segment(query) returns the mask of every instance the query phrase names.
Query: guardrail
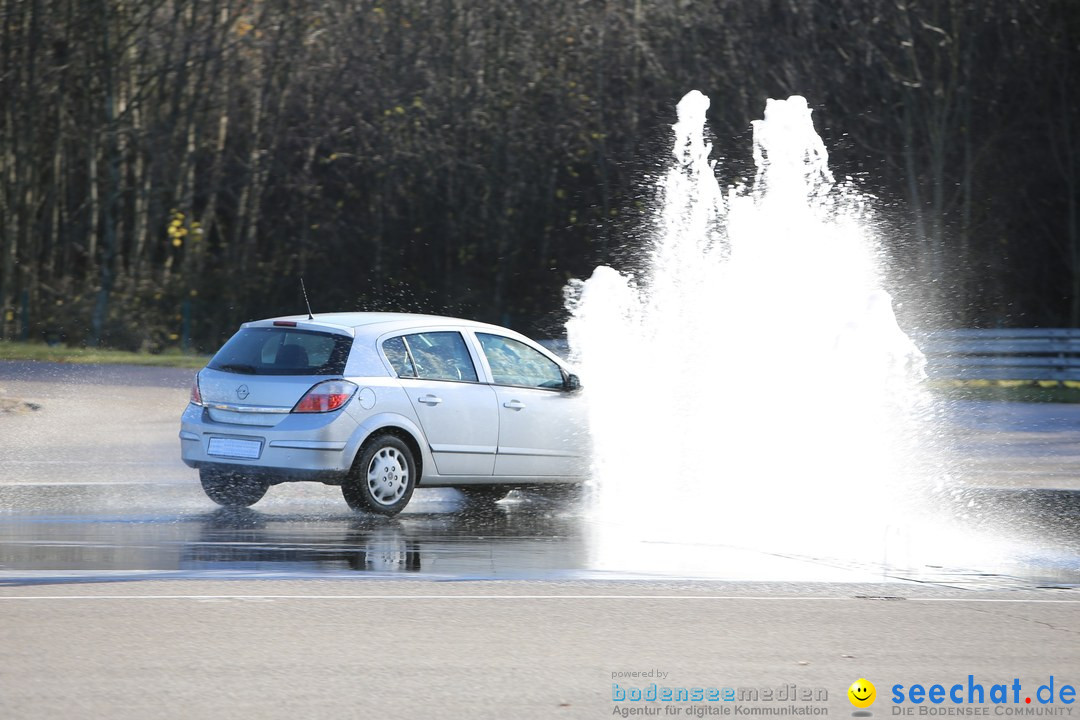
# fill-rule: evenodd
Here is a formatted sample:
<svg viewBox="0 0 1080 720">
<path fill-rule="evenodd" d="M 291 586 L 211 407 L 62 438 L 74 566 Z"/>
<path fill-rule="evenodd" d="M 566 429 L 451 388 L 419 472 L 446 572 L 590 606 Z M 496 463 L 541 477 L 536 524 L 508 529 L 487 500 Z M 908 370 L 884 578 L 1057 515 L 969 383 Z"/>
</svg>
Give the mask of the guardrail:
<svg viewBox="0 0 1080 720">
<path fill-rule="evenodd" d="M 912 337 L 925 355 L 927 377 L 931 380 L 1049 381 L 1080 382 L 1080 329 L 961 329 L 915 332 Z M 539 341 L 548 349 L 563 357 L 567 357 L 569 348 L 564 337 Z"/>
<path fill-rule="evenodd" d="M 914 338 L 926 357 L 926 371 L 930 380 L 1065 381 L 1080 381 L 1080 329 L 963 329 L 935 331 L 920 333 Z"/>
</svg>

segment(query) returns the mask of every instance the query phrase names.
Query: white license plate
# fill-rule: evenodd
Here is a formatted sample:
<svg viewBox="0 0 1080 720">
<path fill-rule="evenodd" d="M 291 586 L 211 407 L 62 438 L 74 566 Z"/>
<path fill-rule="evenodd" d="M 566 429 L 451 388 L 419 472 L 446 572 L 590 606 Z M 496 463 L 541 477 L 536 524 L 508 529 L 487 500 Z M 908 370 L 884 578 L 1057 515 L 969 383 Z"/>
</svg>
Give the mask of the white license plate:
<svg viewBox="0 0 1080 720">
<path fill-rule="evenodd" d="M 259 459 L 262 445 L 261 441 L 214 437 L 209 439 L 207 454 L 215 456 L 248 459 Z"/>
</svg>

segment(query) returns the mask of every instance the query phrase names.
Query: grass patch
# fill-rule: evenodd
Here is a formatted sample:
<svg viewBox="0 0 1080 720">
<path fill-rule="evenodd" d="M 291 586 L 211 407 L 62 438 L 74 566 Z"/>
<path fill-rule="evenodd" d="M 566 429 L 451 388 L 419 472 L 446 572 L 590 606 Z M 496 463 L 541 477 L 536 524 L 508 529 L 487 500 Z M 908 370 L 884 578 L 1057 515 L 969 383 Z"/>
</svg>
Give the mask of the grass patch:
<svg viewBox="0 0 1080 720">
<path fill-rule="evenodd" d="M 168 350 L 159 354 L 141 353 L 107 349 L 58 346 L 51 346 L 40 343 L 0 341 L 0 360 L 32 361 L 62 363 L 97 364 L 119 364 L 197 369 L 202 368 L 208 360 L 207 356 L 184 354 L 177 350 Z"/>
<path fill-rule="evenodd" d="M 938 380 L 925 383 L 937 395 L 951 399 L 1015 402 L 1035 402 L 1080 403 L 1080 383 L 1072 381 L 1025 381 L 1005 380 L 1001 381 L 979 380 Z"/>
</svg>

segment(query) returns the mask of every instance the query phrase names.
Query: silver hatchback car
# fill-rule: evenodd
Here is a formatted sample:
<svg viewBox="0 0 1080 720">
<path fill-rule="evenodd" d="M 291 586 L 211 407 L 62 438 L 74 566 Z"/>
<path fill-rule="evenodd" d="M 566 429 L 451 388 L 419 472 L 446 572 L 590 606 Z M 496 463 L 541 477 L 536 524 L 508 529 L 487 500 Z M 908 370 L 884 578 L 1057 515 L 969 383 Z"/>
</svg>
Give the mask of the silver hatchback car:
<svg viewBox="0 0 1080 720">
<path fill-rule="evenodd" d="M 579 380 L 557 356 L 526 337 L 502 327 L 446 317 L 387 313 L 345 313 L 284 317 L 245 323 L 196 376 L 190 403 L 182 416 L 180 436 L 183 461 L 198 471 L 206 495 L 223 506 L 249 506 L 262 498 L 271 484 L 309 480 L 340 486 L 349 507 L 392 516 L 406 507 L 416 487 L 456 487 L 473 496 L 496 500 L 516 486 L 580 484 L 588 469 L 589 440 Z"/>
</svg>

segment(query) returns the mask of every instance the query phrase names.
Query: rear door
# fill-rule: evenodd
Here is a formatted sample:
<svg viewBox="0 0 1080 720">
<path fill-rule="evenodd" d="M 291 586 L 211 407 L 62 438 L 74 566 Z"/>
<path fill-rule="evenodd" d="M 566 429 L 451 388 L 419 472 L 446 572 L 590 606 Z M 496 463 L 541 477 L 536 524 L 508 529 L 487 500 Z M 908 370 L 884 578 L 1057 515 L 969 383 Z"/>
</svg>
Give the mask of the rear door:
<svg viewBox="0 0 1080 720">
<path fill-rule="evenodd" d="M 496 334 L 476 332 L 477 337 L 491 372 L 500 416 L 499 446 L 493 474 L 508 477 L 574 477 L 586 474 L 588 441 L 584 401 L 579 392 L 566 392 L 563 371 L 559 365 L 536 349 L 518 340 Z"/>
<path fill-rule="evenodd" d="M 495 392 L 489 385 L 480 383 L 475 364 L 461 333 L 456 331 L 439 330 L 398 335 L 384 339 L 382 345 L 383 351 L 399 378 L 419 419 L 430 446 L 439 475 L 491 476 L 494 468 L 499 432 L 499 418 Z"/>
</svg>

